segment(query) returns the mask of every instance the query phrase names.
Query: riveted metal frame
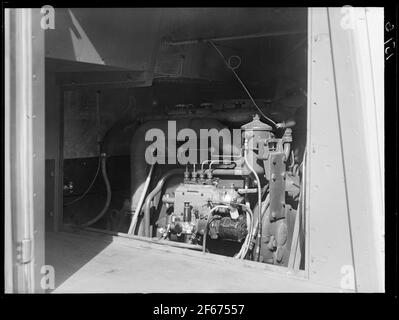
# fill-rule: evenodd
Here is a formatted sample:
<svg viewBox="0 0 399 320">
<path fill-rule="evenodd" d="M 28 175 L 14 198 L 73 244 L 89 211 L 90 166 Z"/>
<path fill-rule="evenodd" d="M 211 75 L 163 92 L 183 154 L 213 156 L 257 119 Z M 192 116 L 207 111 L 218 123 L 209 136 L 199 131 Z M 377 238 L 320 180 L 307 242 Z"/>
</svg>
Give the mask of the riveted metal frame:
<svg viewBox="0 0 399 320">
<path fill-rule="evenodd" d="M 5 143 L 6 147 L 5 156 L 7 170 L 6 184 L 8 191 L 6 198 L 6 246 L 7 250 L 6 263 L 6 277 L 8 286 L 7 291 L 22 293 L 42 292 L 40 284 L 41 275 L 40 271 L 44 263 L 44 172 L 45 165 L 44 144 L 44 41 L 43 32 L 40 26 L 40 9 L 6 9 L 6 50 L 5 65 L 7 71 L 5 75 L 6 89 L 5 114 L 6 130 Z"/>
</svg>

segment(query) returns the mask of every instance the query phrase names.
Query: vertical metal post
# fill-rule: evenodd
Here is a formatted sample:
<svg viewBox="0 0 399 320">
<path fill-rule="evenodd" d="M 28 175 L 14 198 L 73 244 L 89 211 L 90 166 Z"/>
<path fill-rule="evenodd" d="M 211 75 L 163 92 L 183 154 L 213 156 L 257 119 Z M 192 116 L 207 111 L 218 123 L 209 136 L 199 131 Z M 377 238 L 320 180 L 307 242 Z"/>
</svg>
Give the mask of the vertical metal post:
<svg viewBox="0 0 399 320">
<path fill-rule="evenodd" d="M 30 293 L 42 291 L 40 284 L 41 275 L 40 271 L 44 263 L 44 170 L 45 166 L 44 143 L 44 43 L 43 32 L 40 26 L 40 9 L 6 9 L 7 24 L 6 51 L 5 63 L 6 67 L 6 102 L 5 106 L 6 138 L 6 145 L 5 160 L 9 169 L 7 183 L 8 188 L 6 214 L 7 219 L 6 230 L 7 237 L 6 242 L 7 253 L 12 255 L 7 257 L 9 269 L 12 260 L 12 292 Z M 5 276 L 10 278 L 10 273 Z"/>
<path fill-rule="evenodd" d="M 308 172 L 306 190 L 306 230 L 308 241 L 307 246 L 307 269 L 309 273 L 309 280 L 340 289 L 343 276 L 342 272 L 350 268 L 353 264 L 348 219 L 348 206 L 345 191 L 345 177 L 343 169 L 341 143 L 339 133 L 339 120 L 337 111 L 336 90 L 334 83 L 334 67 L 332 61 L 329 25 L 327 8 L 310 8 L 309 20 L 308 105 L 308 130 L 306 171 Z"/>
</svg>

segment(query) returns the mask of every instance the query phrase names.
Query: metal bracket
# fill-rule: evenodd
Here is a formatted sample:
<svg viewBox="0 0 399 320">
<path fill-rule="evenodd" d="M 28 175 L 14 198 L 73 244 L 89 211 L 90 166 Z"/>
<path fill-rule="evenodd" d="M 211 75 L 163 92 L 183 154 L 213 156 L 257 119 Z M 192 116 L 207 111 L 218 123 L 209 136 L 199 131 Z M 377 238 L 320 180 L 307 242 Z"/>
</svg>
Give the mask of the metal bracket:
<svg viewBox="0 0 399 320">
<path fill-rule="evenodd" d="M 270 219 L 275 220 L 280 219 L 284 217 L 286 182 L 285 184 L 286 176 L 285 166 L 284 159 L 284 153 L 277 152 L 277 153 L 272 152 L 270 156 L 269 164 L 270 168 L 270 213 L 271 211 Z"/>
<path fill-rule="evenodd" d="M 18 243 L 17 248 L 17 259 L 19 263 L 24 264 L 31 262 L 32 258 L 32 240 L 30 239 L 24 239 Z"/>
</svg>

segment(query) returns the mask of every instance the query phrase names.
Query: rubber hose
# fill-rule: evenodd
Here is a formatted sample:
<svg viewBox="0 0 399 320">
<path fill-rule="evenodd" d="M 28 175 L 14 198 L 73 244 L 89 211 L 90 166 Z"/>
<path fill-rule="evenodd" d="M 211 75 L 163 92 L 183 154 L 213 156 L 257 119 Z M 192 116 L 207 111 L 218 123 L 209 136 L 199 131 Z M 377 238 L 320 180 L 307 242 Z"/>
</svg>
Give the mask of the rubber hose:
<svg viewBox="0 0 399 320">
<path fill-rule="evenodd" d="M 143 190 L 138 203 L 136 209 L 132 218 L 128 232 L 128 234 L 134 234 L 134 233 L 138 219 L 139 213 L 140 215 L 141 210 L 145 197 L 146 193 L 147 193 L 150 182 L 152 175 L 153 170 L 155 165 L 153 163 L 150 168 Z"/>
<path fill-rule="evenodd" d="M 104 181 L 105 182 L 107 195 L 105 204 L 103 208 L 97 216 L 85 223 L 79 226 L 84 228 L 90 226 L 99 221 L 104 215 L 107 211 L 110 204 L 111 200 L 112 193 L 110 183 L 107 175 L 106 162 L 106 157 L 103 153 L 102 155 L 101 164 L 102 173 Z"/>
<path fill-rule="evenodd" d="M 147 197 L 145 201 L 144 208 L 144 220 L 143 218 L 145 228 L 144 233 L 145 231 L 145 236 L 149 237 L 150 235 L 150 212 L 151 202 L 157 193 L 159 193 L 162 189 L 167 179 L 172 176 L 175 175 L 183 174 L 184 173 L 184 169 L 173 169 L 169 171 L 159 180 L 159 181 L 157 185 L 150 193 Z"/>
<path fill-rule="evenodd" d="M 259 262 L 260 256 L 260 252 L 261 224 L 261 202 L 262 204 L 261 197 L 261 191 L 260 180 L 256 172 L 253 168 L 249 163 L 247 159 L 247 156 L 248 152 L 246 148 L 244 151 L 244 159 L 245 163 L 250 170 L 254 175 L 257 183 L 258 193 L 258 238 L 259 245 L 258 260 Z"/>
<path fill-rule="evenodd" d="M 96 180 L 100 170 L 101 166 L 101 153 L 98 157 L 98 163 L 97 167 L 96 172 L 90 184 L 86 190 L 82 195 L 75 199 L 69 202 L 64 204 L 63 207 L 66 207 L 78 202 L 84 198 L 85 198 L 93 186 Z"/>
</svg>

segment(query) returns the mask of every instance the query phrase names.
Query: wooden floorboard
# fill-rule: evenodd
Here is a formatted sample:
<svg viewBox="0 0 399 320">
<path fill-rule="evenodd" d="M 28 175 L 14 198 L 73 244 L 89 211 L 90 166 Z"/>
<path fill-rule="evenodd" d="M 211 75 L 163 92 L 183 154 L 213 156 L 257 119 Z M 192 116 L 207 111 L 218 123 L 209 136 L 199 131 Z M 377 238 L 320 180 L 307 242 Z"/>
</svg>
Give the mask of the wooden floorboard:
<svg viewBox="0 0 399 320">
<path fill-rule="evenodd" d="M 338 291 L 338 288 L 327 288 L 286 272 L 274 272 L 264 264 L 249 262 L 244 263 L 230 258 L 208 254 L 186 249 L 177 248 L 135 240 L 94 233 L 74 233 L 61 232 L 57 233 L 48 233 L 46 240 L 46 263 L 55 267 L 55 293 L 120 292 L 256 292 L 303 292 Z"/>
</svg>

